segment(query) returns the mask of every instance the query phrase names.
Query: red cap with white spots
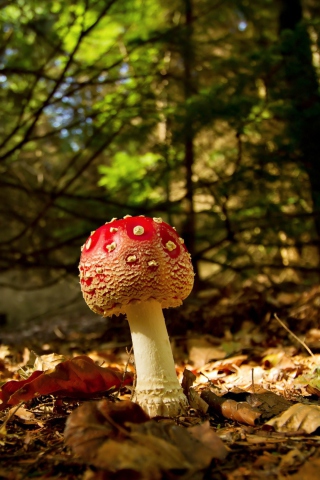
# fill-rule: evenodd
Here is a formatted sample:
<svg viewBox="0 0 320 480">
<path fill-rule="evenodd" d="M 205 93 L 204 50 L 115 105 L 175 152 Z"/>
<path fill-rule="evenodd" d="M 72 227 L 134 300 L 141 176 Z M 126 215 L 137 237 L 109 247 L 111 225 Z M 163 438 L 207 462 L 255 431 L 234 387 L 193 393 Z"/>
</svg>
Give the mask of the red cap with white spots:
<svg viewBox="0 0 320 480">
<path fill-rule="evenodd" d="M 126 305 L 154 300 L 160 303 L 162 308 L 174 307 L 179 306 L 192 290 L 194 278 L 193 269 L 189 255 L 183 242 L 174 229 L 160 218 L 136 217 L 127 216 L 120 220 L 114 219 L 104 225 L 91 234 L 83 247 L 79 266 L 81 287 L 84 298 L 89 307 L 95 312 L 103 316 L 109 316 L 113 314 L 125 313 Z"/>
</svg>

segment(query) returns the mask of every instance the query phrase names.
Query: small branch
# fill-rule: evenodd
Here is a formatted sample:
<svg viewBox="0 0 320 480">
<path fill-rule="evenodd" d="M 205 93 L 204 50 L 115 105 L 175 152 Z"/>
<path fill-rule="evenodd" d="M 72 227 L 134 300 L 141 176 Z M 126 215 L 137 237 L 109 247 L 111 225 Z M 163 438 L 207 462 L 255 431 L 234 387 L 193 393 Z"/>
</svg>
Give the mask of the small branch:
<svg viewBox="0 0 320 480">
<path fill-rule="evenodd" d="M 0 428 L 0 438 L 1 436 L 5 436 L 7 435 L 7 431 L 6 427 L 9 421 L 15 414 L 17 412 L 24 402 L 22 402 L 24 401 L 20 402 L 14 410 L 10 410 L 7 415 L 3 423 Z"/>
<path fill-rule="evenodd" d="M 123 385 L 127 372 L 129 364 L 131 360 L 133 352 L 133 347 L 132 345 L 129 351 L 127 351 L 128 357 L 124 370 L 120 386 L 119 387 L 118 391 L 116 396 L 118 397 L 121 389 Z"/>
<path fill-rule="evenodd" d="M 310 356 L 314 357 L 314 355 L 309 347 L 290 330 L 279 318 L 276 313 L 274 315 L 275 318 L 285 330 L 294 337 L 294 339 L 304 347 L 310 355 Z"/>
</svg>

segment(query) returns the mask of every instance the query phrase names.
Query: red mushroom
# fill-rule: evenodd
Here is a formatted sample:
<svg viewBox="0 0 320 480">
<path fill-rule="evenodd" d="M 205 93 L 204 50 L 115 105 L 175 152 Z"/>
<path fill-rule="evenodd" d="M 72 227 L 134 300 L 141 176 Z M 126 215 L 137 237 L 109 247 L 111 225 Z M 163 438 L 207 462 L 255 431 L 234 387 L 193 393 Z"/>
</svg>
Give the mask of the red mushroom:
<svg viewBox="0 0 320 480">
<path fill-rule="evenodd" d="M 192 290 L 194 275 L 190 257 L 182 240 L 173 228 L 159 218 L 137 217 L 127 216 L 120 220 L 114 219 L 92 233 L 83 247 L 79 266 L 81 287 L 84 299 L 93 311 L 105 317 L 114 314 L 126 313 L 130 327 L 134 352 L 137 381 L 133 398 L 150 416 L 176 416 L 183 412 L 188 405 L 176 375 L 173 357 L 162 310 L 164 308 L 179 306 Z"/>
</svg>

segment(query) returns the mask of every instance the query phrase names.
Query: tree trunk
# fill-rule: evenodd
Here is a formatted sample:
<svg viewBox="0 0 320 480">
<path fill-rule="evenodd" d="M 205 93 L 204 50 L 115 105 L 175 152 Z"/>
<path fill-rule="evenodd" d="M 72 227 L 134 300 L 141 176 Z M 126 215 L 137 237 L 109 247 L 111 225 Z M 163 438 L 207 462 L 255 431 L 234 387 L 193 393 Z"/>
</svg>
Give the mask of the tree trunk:
<svg viewBox="0 0 320 480">
<path fill-rule="evenodd" d="M 280 0 L 281 8 L 279 23 L 281 46 L 285 69 L 285 77 L 287 85 L 287 92 L 291 106 L 291 113 L 288 124 L 290 135 L 301 154 L 301 162 L 309 177 L 313 206 L 315 229 L 320 243 L 320 101 L 318 81 L 312 59 L 311 41 L 306 27 L 302 22 L 303 16 L 301 0 Z"/>
<path fill-rule="evenodd" d="M 183 236 L 188 249 L 193 259 L 195 255 L 195 244 L 196 222 L 194 206 L 193 176 L 194 154 L 194 131 L 192 123 L 186 111 L 184 129 L 184 163 L 186 175 L 186 194 L 185 198 L 186 204 L 186 218 L 183 229 Z M 189 98 L 193 95 L 195 89 L 192 78 L 193 55 L 192 34 L 192 21 L 193 11 L 192 0 L 184 0 L 185 8 L 185 40 L 182 49 L 182 57 L 184 68 L 184 76 L 183 80 L 184 86 L 184 99 L 186 106 Z M 194 261 L 195 279 L 195 284 L 194 289 L 197 290 L 199 279 L 198 270 L 196 261 Z"/>
</svg>

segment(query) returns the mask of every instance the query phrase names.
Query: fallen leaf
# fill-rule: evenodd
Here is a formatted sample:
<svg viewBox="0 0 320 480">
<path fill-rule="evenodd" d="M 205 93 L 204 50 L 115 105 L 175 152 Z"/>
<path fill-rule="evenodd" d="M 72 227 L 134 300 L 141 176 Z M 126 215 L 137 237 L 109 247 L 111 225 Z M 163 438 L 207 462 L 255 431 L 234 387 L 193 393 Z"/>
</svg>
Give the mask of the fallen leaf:
<svg viewBox="0 0 320 480">
<path fill-rule="evenodd" d="M 183 391 L 186 396 L 188 396 L 189 389 L 191 388 L 196 379 L 196 375 L 192 372 L 189 370 L 185 368 L 183 372 L 182 385 Z"/>
<path fill-rule="evenodd" d="M 10 355 L 10 350 L 8 346 L 4 345 L 0 345 L 0 359 L 4 360 L 6 357 Z"/>
<path fill-rule="evenodd" d="M 206 364 L 210 361 L 224 358 L 226 357 L 226 353 L 220 345 L 214 346 L 207 338 L 203 337 L 197 338 L 191 338 L 187 340 L 188 357 L 190 361 L 194 368 L 200 368 Z"/>
<path fill-rule="evenodd" d="M 139 473 L 139 479 L 146 479 L 160 480 L 164 474 L 176 470 L 188 472 L 188 476 L 208 467 L 214 458 L 223 460 L 227 454 L 227 450 L 220 439 L 210 428 L 209 423 L 187 429 L 172 423 L 157 422 L 149 419 L 139 406 L 129 401 L 114 403 L 105 400 L 86 403 L 74 411 L 68 418 L 65 433 L 66 444 L 86 463 L 109 472 L 117 472 L 120 476 L 126 471 L 128 479 Z"/>
<path fill-rule="evenodd" d="M 91 395 L 107 391 L 113 388 L 119 388 L 121 384 L 125 385 L 132 381 L 132 375 L 127 373 L 123 381 L 123 373 L 110 369 L 101 367 L 97 365 L 87 356 L 79 356 L 58 364 L 54 369 L 43 372 L 41 371 L 35 371 L 28 379 L 19 381 L 10 381 L 3 385 L 0 391 L 0 399 L 2 403 L 0 406 L 0 411 L 10 405 L 15 405 L 22 401 L 27 401 L 37 396 L 44 395 L 54 394 L 58 396 L 79 397 L 83 397 L 87 398 Z"/>
<path fill-rule="evenodd" d="M 308 392 L 317 396 L 320 396 L 320 370 L 317 366 L 317 368 L 315 368 L 313 372 L 308 374 L 298 376 L 295 381 L 295 384 L 300 385 L 298 384 L 305 385 L 306 385 L 306 389 Z"/>
<path fill-rule="evenodd" d="M 59 364 L 67 360 L 67 359 L 64 355 L 60 355 L 53 353 L 52 354 L 42 355 L 40 356 L 35 354 L 34 366 L 34 370 L 43 371 L 49 370 L 54 368 Z"/>
<path fill-rule="evenodd" d="M 24 350 L 24 358 L 23 365 L 19 369 L 17 373 L 23 380 L 27 380 L 35 371 L 44 371 L 49 370 L 55 368 L 58 364 L 63 362 L 68 359 L 63 355 L 59 355 L 54 353 L 39 356 L 33 351 L 26 348 Z"/>
<path fill-rule="evenodd" d="M 303 457 L 301 453 L 298 448 L 294 448 L 288 452 L 281 457 L 281 459 L 279 467 L 281 470 L 287 470 L 295 465 L 296 465 L 297 461 L 301 463 L 303 459 Z"/>
<path fill-rule="evenodd" d="M 208 410 L 209 406 L 200 396 L 192 387 L 189 390 L 188 395 L 188 399 L 190 407 L 202 413 L 202 414 L 206 414 Z"/>
<path fill-rule="evenodd" d="M 218 396 L 214 393 L 209 390 L 203 390 L 201 394 L 201 398 L 213 409 L 224 416 L 226 418 L 250 425 L 255 426 L 257 420 L 261 417 L 261 413 L 257 409 L 246 402 L 238 402 L 234 400 Z"/>
<path fill-rule="evenodd" d="M 190 407 L 201 412 L 205 414 L 208 409 L 208 405 L 199 395 L 192 387 L 193 383 L 196 379 L 196 377 L 192 372 L 187 369 L 185 369 L 183 373 L 182 386 L 185 395 L 187 396 Z"/>
<path fill-rule="evenodd" d="M 247 360 L 248 356 L 246 355 L 237 355 L 239 356 L 230 357 L 226 359 L 222 360 L 219 360 L 213 363 L 212 362 L 211 368 L 222 372 L 233 372 L 237 371 L 237 367 L 240 367 L 245 360 Z"/>
<path fill-rule="evenodd" d="M 254 426 L 259 419 L 259 423 L 277 415 L 288 409 L 292 404 L 282 397 L 271 392 L 261 389 L 263 393 L 252 393 L 235 387 L 233 390 L 222 396 L 217 395 L 208 389 L 203 390 L 200 397 L 207 402 L 210 407 L 227 418 L 242 423 Z"/>
<path fill-rule="evenodd" d="M 254 468 L 250 468 L 246 466 L 240 466 L 234 470 L 227 476 L 227 480 L 245 480 L 253 478 L 256 480 L 257 478 L 258 477 L 253 477 L 254 472 L 256 472 L 255 466 Z"/>
<path fill-rule="evenodd" d="M 191 434 L 191 435 L 202 443 L 204 447 L 214 450 L 216 454 L 215 458 L 222 460 L 225 458 L 225 449 L 221 449 L 221 442 L 220 437 L 216 435 L 210 426 L 209 420 L 203 423 L 204 424 L 194 426 L 189 428 L 188 430 Z M 219 451 L 222 456 L 217 456 Z"/>
<path fill-rule="evenodd" d="M 278 369 L 286 370 L 291 369 L 296 369 L 296 366 L 292 358 L 285 354 L 285 352 L 281 351 L 275 351 L 277 352 L 270 353 L 263 358 L 262 361 L 263 365 L 267 368 L 278 367 Z"/>
<path fill-rule="evenodd" d="M 298 471 L 297 473 L 289 477 L 290 479 L 291 480 L 319 480 L 320 460 L 319 458 L 310 458 Z"/>
<path fill-rule="evenodd" d="M 320 397 L 320 389 L 316 388 L 311 385 L 307 385 L 306 388 L 307 392 L 313 395 Z"/>
<path fill-rule="evenodd" d="M 15 407 L 9 410 L 8 414 L 9 416 L 13 416 L 13 415 L 19 418 L 27 423 L 30 422 L 34 423 L 35 417 L 34 413 L 33 413 L 30 411 L 21 406 L 19 408 Z"/>
<path fill-rule="evenodd" d="M 18 381 L 14 380 L 9 381 L 2 385 L 0 392 L 0 400 L 3 402 L 0 405 L 0 410 L 7 407 L 9 405 L 14 405 L 20 402 L 18 400 L 13 403 L 9 403 L 9 399 L 20 389 L 22 390 L 25 385 L 32 382 L 38 378 L 43 372 L 39 371 L 35 371 L 28 379 Z"/>
<path fill-rule="evenodd" d="M 270 420 L 265 424 L 271 426 L 277 431 L 282 432 L 290 432 L 303 431 L 310 434 L 320 427 L 320 406 L 312 405 L 306 405 L 299 403 L 293 405 L 280 416 Z"/>
<path fill-rule="evenodd" d="M 257 422 L 261 415 L 261 413 L 257 411 L 246 402 L 237 402 L 233 400 L 226 400 L 221 407 L 221 412 L 224 417 L 235 421 L 253 426 L 255 426 Z"/>
<path fill-rule="evenodd" d="M 279 463 L 279 459 L 278 455 L 274 455 L 274 454 L 267 451 L 264 451 L 262 455 L 257 458 L 253 464 L 253 465 L 256 469 L 259 468 L 267 468 L 271 466 L 269 465 L 276 465 Z"/>
<path fill-rule="evenodd" d="M 262 393 L 254 393 L 247 395 L 246 399 L 248 403 L 252 406 L 257 408 L 261 414 L 261 419 L 266 420 L 270 418 L 280 414 L 291 406 L 291 402 L 290 402 L 283 397 L 272 392 L 267 391 Z"/>
</svg>

